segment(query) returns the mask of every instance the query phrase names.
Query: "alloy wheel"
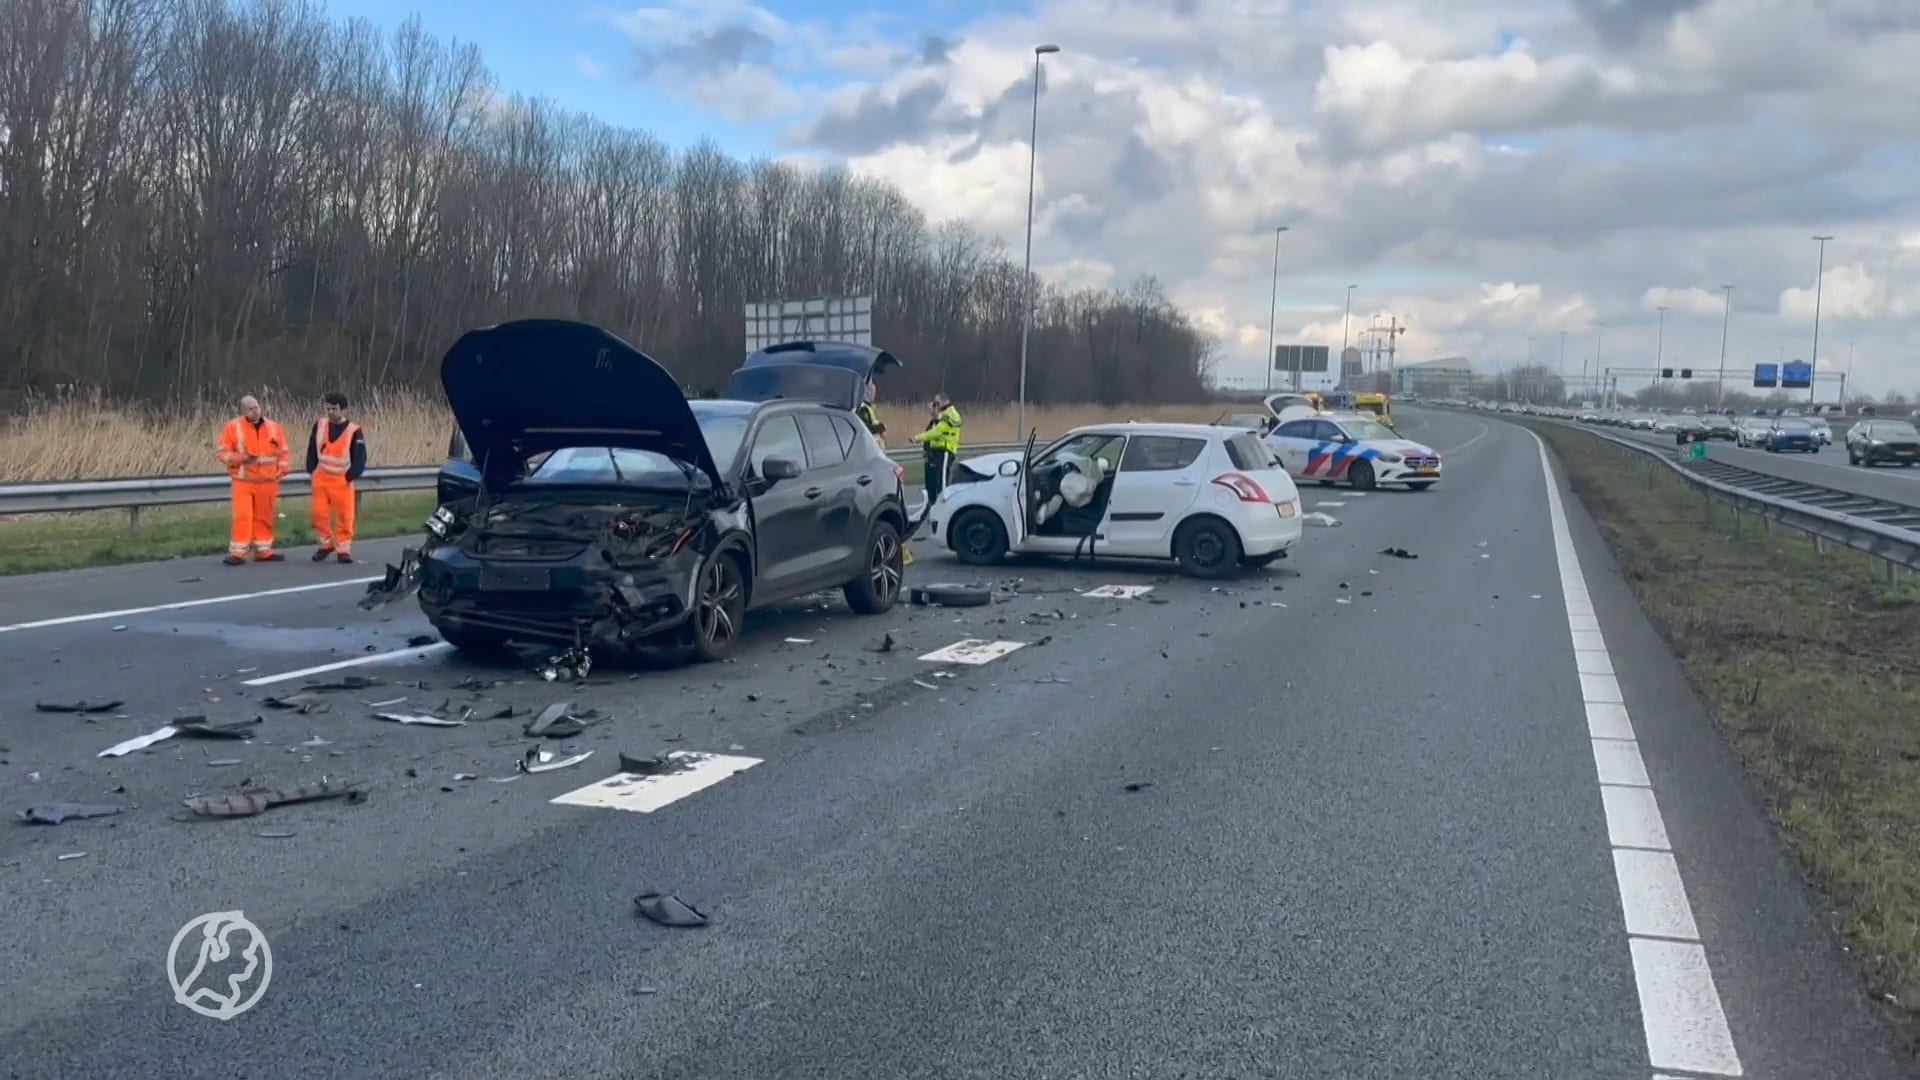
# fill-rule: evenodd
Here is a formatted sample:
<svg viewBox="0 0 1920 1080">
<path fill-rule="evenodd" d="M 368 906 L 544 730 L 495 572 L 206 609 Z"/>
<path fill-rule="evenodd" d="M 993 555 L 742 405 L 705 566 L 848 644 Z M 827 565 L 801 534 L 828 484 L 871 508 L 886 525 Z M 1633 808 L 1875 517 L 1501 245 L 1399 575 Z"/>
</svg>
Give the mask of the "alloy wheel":
<svg viewBox="0 0 1920 1080">
<path fill-rule="evenodd" d="M 892 602 L 897 596 L 903 580 L 900 540 L 889 531 L 881 531 L 875 539 L 870 567 L 870 580 L 875 598 L 884 604 Z"/>
<path fill-rule="evenodd" d="M 732 641 L 738 632 L 733 607 L 741 596 L 740 582 L 732 560 L 723 556 L 712 559 L 703 570 L 696 611 L 696 629 L 702 641 L 714 644 Z"/>
</svg>

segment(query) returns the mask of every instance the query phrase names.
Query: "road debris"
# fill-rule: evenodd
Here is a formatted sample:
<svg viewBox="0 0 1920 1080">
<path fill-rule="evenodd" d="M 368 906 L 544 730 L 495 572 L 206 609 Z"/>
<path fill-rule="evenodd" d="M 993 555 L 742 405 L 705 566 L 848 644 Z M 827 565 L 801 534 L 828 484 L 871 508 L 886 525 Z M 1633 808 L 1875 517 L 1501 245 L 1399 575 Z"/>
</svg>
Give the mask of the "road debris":
<svg viewBox="0 0 1920 1080">
<path fill-rule="evenodd" d="M 1380 553 L 1389 556 L 1404 559 L 1417 559 L 1419 555 L 1412 553 L 1404 548 L 1394 547 L 1388 547 L 1383 549 Z"/>
<path fill-rule="evenodd" d="M 916 606 L 976 607 L 990 605 L 995 597 L 991 589 L 971 585 L 948 583 L 937 583 L 910 587 L 908 591 L 909 605 Z"/>
<path fill-rule="evenodd" d="M 67 861 L 81 859 L 87 856 L 87 852 L 71 852 L 62 854 L 57 856 L 57 861 Z"/>
<path fill-rule="evenodd" d="M 399 565 L 388 564 L 382 581 L 370 583 L 365 594 L 357 604 L 362 610 L 369 610 L 388 605 L 413 594 L 419 587 L 423 571 L 418 550 L 413 548 L 405 548 Z"/>
<path fill-rule="evenodd" d="M 428 714 L 409 714 L 383 712 L 373 714 L 376 719 L 407 725 L 443 727 L 466 726 L 466 719 L 454 719 Z"/>
<path fill-rule="evenodd" d="M 262 704 L 270 708 L 296 711 L 302 714 L 330 711 L 331 704 L 316 693 L 293 693 L 284 697 L 270 696 L 263 699 Z"/>
<path fill-rule="evenodd" d="M 295 836 L 295 832 L 288 830 L 262 830 L 255 833 L 256 837 L 271 839 L 280 839 L 291 838 Z"/>
<path fill-rule="evenodd" d="M 1342 527 L 1342 521 L 1323 512 L 1315 511 L 1302 516 L 1303 525 L 1323 527 Z"/>
<path fill-rule="evenodd" d="M 428 634 L 411 635 L 407 640 L 406 645 L 411 648 L 423 647 L 434 644 L 438 639 L 432 635 Z"/>
<path fill-rule="evenodd" d="M 1152 786 L 1152 781 L 1136 781 L 1127 783 L 1123 786 L 1123 790 L 1130 792 L 1138 792 L 1143 790 Z"/>
<path fill-rule="evenodd" d="M 333 681 L 312 682 L 302 685 L 301 691 L 311 693 L 360 691 L 385 684 L 383 680 L 366 676 L 352 675 Z"/>
<path fill-rule="evenodd" d="M 594 754 L 594 750 L 588 750 L 563 758 L 554 752 L 535 745 L 528 749 L 519 762 L 518 768 L 521 772 L 534 774 L 560 770 L 579 764 Z"/>
<path fill-rule="evenodd" d="M 523 735 L 536 738 L 570 738 L 581 734 L 588 726 L 602 718 L 597 710 L 589 709 L 576 711 L 572 702 L 561 702 L 550 705 L 523 727 Z"/>
<path fill-rule="evenodd" d="M 250 720 L 218 725 L 207 723 L 204 716 L 189 716 L 179 718 L 155 731 L 123 741 L 100 752 L 97 757 L 119 757 L 135 751 L 145 749 L 179 735 L 196 738 L 236 740 L 251 740 L 254 727 L 264 722 L 262 718 L 257 717 Z"/>
<path fill-rule="evenodd" d="M 700 762 L 704 756 L 685 753 L 639 757 L 622 752 L 618 756 L 619 773 L 637 776 L 654 776 L 671 775 L 688 770 Z"/>
<path fill-rule="evenodd" d="M 366 797 L 358 782 L 323 780 L 316 783 L 281 789 L 253 789 L 228 796 L 202 796 L 186 799 L 183 804 L 196 816 L 223 818 L 245 817 L 257 815 L 274 806 L 304 802 L 343 798 L 357 803 Z"/>
<path fill-rule="evenodd" d="M 106 804 L 89 804 L 66 802 L 36 804 L 18 813 L 25 824 L 57 825 L 70 820 L 81 820 L 116 815 L 124 811 L 122 806 Z"/>
<path fill-rule="evenodd" d="M 121 699 L 96 701 L 92 700 L 82 700 L 71 702 L 36 702 L 35 708 L 37 712 L 70 714 L 96 714 L 110 712 L 121 707 L 124 703 Z"/>
<path fill-rule="evenodd" d="M 709 923 L 707 917 L 696 909 L 672 895 L 649 892 L 635 896 L 634 902 L 640 914 L 658 925 L 677 928 L 704 927 Z"/>
<path fill-rule="evenodd" d="M 592 661 L 588 650 L 583 646 L 578 646 L 565 652 L 549 657 L 539 673 L 545 681 L 553 682 L 564 678 L 570 681 L 585 679 L 591 671 Z"/>
<path fill-rule="evenodd" d="M 891 632 L 883 633 L 881 638 L 869 643 L 866 647 L 868 651 L 879 653 L 890 653 L 895 649 L 896 641 Z"/>
</svg>

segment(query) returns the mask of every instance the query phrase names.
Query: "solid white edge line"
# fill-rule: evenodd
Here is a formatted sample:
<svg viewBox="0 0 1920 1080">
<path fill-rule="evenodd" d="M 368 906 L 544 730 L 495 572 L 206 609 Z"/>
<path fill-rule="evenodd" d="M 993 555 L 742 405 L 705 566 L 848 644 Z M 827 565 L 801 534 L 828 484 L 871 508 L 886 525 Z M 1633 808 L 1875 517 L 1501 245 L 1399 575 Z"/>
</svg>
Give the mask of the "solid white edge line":
<svg viewBox="0 0 1920 1080">
<path fill-rule="evenodd" d="M 1532 431 L 1542 469 L 1564 603 L 1576 653 L 1576 663 L 1628 941 L 1649 1061 L 1652 1068 L 1734 1078 L 1745 1075 L 1682 880 L 1634 732 L 1631 718 L 1598 625 L 1545 442 Z"/>
<path fill-rule="evenodd" d="M 242 685 L 250 687 L 259 687 L 363 665 L 401 660 L 437 654 L 453 650 L 453 646 L 446 642 L 437 642 L 432 644 L 367 655 L 321 665 L 245 680 Z"/>
<path fill-rule="evenodd" d="M 234 594 L 111 611 L 60 617 L 10 625 L 0 626 L 0 633 L 44 628 L 198 607 L 221 603 L 296 594 L 351 585 L 362 585 L 383 580 L 382 576 L 371 576 Z"/>
</svg>

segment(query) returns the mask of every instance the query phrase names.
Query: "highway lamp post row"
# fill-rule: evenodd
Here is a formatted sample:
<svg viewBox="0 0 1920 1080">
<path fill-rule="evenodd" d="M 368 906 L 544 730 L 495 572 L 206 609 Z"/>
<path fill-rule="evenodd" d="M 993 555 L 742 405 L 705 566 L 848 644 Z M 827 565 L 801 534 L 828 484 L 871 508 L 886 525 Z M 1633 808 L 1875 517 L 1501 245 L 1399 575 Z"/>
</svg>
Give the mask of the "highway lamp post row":
<svg viewBox="0 0 1920 1080">
<path fill-rule="evenodd" d="M 1815 236 L 1811 238 L 1819 244 L 1819 258 L 1816 276 L 1816 300 L 1813 323 L 1812 353 L 1809 359 L 1809 406 L 1817 403 L 1818 347 L 1821 300 L 1824 277 L 1824 250 L 1826 242 L 1832 240 L 1833 236 Z"/>
<path fill-rule="evenodd" d="M 1289 230 L 1290 226 L 1282 225 L 1275 228 L 1273 271 L 1270 295 L 1269 345 L 1265 366 L 1264 392 L 1270 394 L 1272 390 L 1272 373 L 1277 356 L 1276 343 L 1277 299 L 1281 234 Z M 1299 373 L 1297 369 L 1294 374 L 1294 390 L 1298 390 Z"/>
<path fill-rule="evenodd" d="M 1030 144 L 1029 191 L 1028 195 L 1025 236 L 1025 256 L 1023 280 L 1023 319 L 1021 331 L 1017 415 L 1018 431 L 1023 439 L 1027 431 L 1025 418 L 1030 329 L 1035 302 L 1032 268 L 1032 249 L 1036 175 L 1037 169 L 1037 135 L 1038 113 L 1041 84 L 1041 56 L 1061 51 L 1057 45 L 1044 44 L 1034 48 L 1035 59 Z"/>
</svg>

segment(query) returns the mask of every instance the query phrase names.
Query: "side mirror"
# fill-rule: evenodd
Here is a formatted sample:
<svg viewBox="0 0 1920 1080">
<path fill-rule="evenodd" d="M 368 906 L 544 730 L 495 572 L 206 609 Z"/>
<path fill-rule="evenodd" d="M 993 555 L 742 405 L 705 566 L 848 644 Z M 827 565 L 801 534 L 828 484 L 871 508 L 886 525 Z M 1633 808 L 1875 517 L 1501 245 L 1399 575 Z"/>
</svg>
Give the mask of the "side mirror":
<svg viewBox="0 0 1920 1080">
<path fill-rule="evenodd" d="M 790 459 L 771 457 L 762 462 L 762 479 L 770 484 L 775 482 L 794 479 L 800 476 L 802 471 L 799 465 Z"/>
<path fill-rule="evenodd" d="M 1006 460 L 1001 462 L 997 469 L 998 476 L 1007 477 L 1013 477 L 1018 475 L 1021 467 L 1019 462 L 1014 460 Z"/>
</svg>

